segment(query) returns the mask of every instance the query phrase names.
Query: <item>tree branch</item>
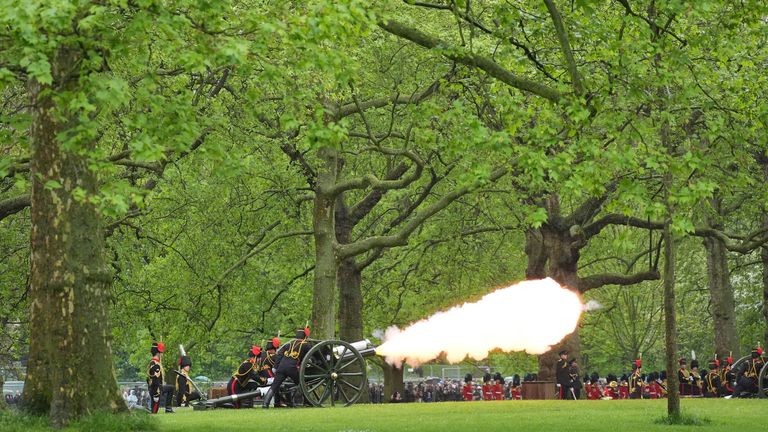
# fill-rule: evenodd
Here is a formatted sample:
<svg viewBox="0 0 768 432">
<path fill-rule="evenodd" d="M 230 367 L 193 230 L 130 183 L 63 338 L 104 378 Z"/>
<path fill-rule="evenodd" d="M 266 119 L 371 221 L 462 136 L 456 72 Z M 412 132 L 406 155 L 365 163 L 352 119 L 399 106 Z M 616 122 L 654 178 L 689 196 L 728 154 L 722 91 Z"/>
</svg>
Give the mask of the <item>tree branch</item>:
<svg viewBox="0 0 768 432">
<path fill-rule="evenodd" d="M 629 275 L 614 273 L 607 273 L 595 275 L 583 278 L 580 279 L 578 289 L 582 294 L 592 289 L 598 288 L 607 285 L 620 285 L 624 286 L 629 285 L 633 285 L 644 281 L 661 279 L 658 270 L 652 270 L 650 271 L 642 272 Z"/>
<path fill-rule="evenodd" d="M 17 213 L 30 206 L 30 195 L 22 195 L 16 197 L 0 201 L 0 220 Z"/>
<path fill-rule="evenodd" d="M 564 26 L 561 14 L 552 0 L 544 0 L 554 25 L 561 48 L 566 61 L 568 71 L 571 78 L 573 87 L 576 94 L 581 95 L 585 94 L 581 78 L 577 68 L 572 49 L 571 49 L 567 33 Z"/>
<path fill-rule="evenodd" d="M 395 20 L 390 20 L 386 22 L 380 22 L 379 26 L 386 31 L 401 38 L 409 40 L 428 49 L 442 49 L 441 54 L 447 58 L 459 63 L 478 68 L 510 86 L 525 92 L 539 96 L 557 103 L 563 97 L 561 93 L 544 85 L 514 74 L 497 63 L 490 58 L 462 50 L 418 30 L 407 26 Z"/>
</svg>

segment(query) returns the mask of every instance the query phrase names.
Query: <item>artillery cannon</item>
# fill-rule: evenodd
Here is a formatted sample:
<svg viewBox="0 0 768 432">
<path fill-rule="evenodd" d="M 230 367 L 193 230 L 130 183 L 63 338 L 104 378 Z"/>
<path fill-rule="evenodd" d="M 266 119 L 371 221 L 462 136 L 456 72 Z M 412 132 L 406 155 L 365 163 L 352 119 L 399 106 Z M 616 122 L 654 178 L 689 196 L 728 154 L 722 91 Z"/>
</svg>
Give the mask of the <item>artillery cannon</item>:
<svg viewBox="0 0 768 432">
<path fill-rule="evenodd" d="M 294 386 L 287 386 L 280 390 L 291 401 L 297 393 L 302 394 L 305 405 L 318 406 L 334 406 L 338 404 L 348 406 L 358 401 L 367 387 L 366 363 L 365 358 L 375 355 L 375 348 L 368 339 L 351 343 L 338 340 L 309 340 L 313 345 L 301 363 L 299 371 L 299 382 Z M 203 401 L 194 405 L 194 409 L 211 409 L 235 402 L 258 397 L 266 394 L 269 387 L 265 386 L 249 392 Z"/>
</svg>

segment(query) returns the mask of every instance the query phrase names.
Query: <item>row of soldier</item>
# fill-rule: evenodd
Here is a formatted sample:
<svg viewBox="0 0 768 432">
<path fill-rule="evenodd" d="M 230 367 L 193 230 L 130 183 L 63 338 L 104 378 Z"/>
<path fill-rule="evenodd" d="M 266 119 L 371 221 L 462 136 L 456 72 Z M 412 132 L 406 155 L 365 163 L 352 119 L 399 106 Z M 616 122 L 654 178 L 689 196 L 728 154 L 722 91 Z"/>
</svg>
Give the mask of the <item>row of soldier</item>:
<svg viewBox="0 0 768 432">
<path fill-rule="evenodd" d="M 303 359 L 312 346 L 309 340 L 310 330 L 307 326 L 296 331 L 295 338 L 281 346 L 279 337 L 273 338 L 267 342 L 263 350 L 258 346 L 253 346 L 248 350 L 247 359 L 243 361 L 232 376 L 227 385 L 227 395 L 240 394 L 253 391 L 262 387 L 270 386 L 262 400 L 262 408 L 269 408 L 274 398 L 274 407 L 292 406 L 292 401 L 281 401 L 279 388 L 288 377 L 297 385 L 299 381 L 299 368 Z M 178 370 L 173 371 L 176 375 L 175 385 L 165 384 L 165 373 L 161 360 L 166 346 L 161 342 L 154 342 L 150 349 L 152 356 L 147 369 L 147 381 L 151 403 L 149 408 L 152 413 L 157 413 L 160 407 L 164 407 L 166 413 L 172 413 L 173 395 L 175 391 L 176 406 L 189 406 L 190 402 L 202 397 L 194 387 L 189 375 L 192 362 L 188 356 L 182 355 L 178 361 Z M 253 407 L 253 398 L 233 401 L 234 408 Z"/>
<path fill-rule="evenodd" d="M 556 370 L 557 397 L 561 399 L 579 399 L 582 386 L 588 399 L 653 399 L 666 397 L 668 388 L 666 371 L 643 374 L 641 358 L 632 362 L 632 372 L 619 378 L 611 373 L 605 379 L 601 379 L 596 372 L 581 378 L 576 361 L 567 359 L 568 351 L 561 351 Z M 689 369 L 686 358 L 679 358 L 679 367 L 677 371 L 680 395 L 684 397 L 754 397 L 759 391 L 758 381 L 760 372 L 765 364 L 762 347 L 758 346 L 751 351 L 750 358 L 734 370 L 732 356 L 728 357 L 722 362 L 715 357 L 707 362 L 708 370 L 699 370 L 699 362 L 692 358 Z"/>
</svg>

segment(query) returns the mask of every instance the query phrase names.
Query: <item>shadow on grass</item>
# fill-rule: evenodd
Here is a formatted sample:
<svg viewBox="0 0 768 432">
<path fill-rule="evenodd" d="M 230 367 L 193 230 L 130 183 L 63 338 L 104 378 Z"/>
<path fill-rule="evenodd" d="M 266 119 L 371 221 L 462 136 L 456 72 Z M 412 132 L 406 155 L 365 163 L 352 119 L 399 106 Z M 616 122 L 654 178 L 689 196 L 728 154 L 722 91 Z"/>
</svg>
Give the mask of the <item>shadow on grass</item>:
<svg viewBox="0 0 768 432">
<path fill-rule="evenodd" d="M 701 416 L 683 413 L 679 416 L 666 416 L 658 418 L 653 422 L 657 424 L 668 425 L 697 426 L 705 426 L 710 424 L 712 420 L 707 417 L 701 417 Z"/>
</svg>

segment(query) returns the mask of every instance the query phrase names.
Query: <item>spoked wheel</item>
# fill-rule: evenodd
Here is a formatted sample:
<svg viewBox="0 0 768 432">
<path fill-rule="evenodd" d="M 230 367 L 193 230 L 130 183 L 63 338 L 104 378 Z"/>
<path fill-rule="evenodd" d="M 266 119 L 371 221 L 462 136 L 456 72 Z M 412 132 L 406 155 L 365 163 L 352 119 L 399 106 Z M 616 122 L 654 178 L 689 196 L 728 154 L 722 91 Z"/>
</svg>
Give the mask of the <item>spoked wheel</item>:
<svg viewBox="0 0 768 432">
<path fill-rule="evenodd" d="M 768 362 L 762 368 L 759 374 L 758 379 L 758 398 L 764 398 L 768 397 Z"/>
<path fill-rule="evenodd" d="M 751 360 L 751 355 L 747 355 L 747 356 L 742 357 L 737 360 L 733 363 L 731 367 L 731 372 L 732 370 L 734 374 L 741 368 L 744 363 Z"/>
<path fill-rule="evenodd" d="M 310 349 L 303 361 L 300 370 L 300 387 L 306 401 L 315 406 L 334 406 L 339 403 L 348 406 L 356 402 L 365 390 L 366 374 L 366 365 L 365 361 L 358 351 L 348 343 L 343 341 L 330 340 L 320 342 Z"/>
</svg>

